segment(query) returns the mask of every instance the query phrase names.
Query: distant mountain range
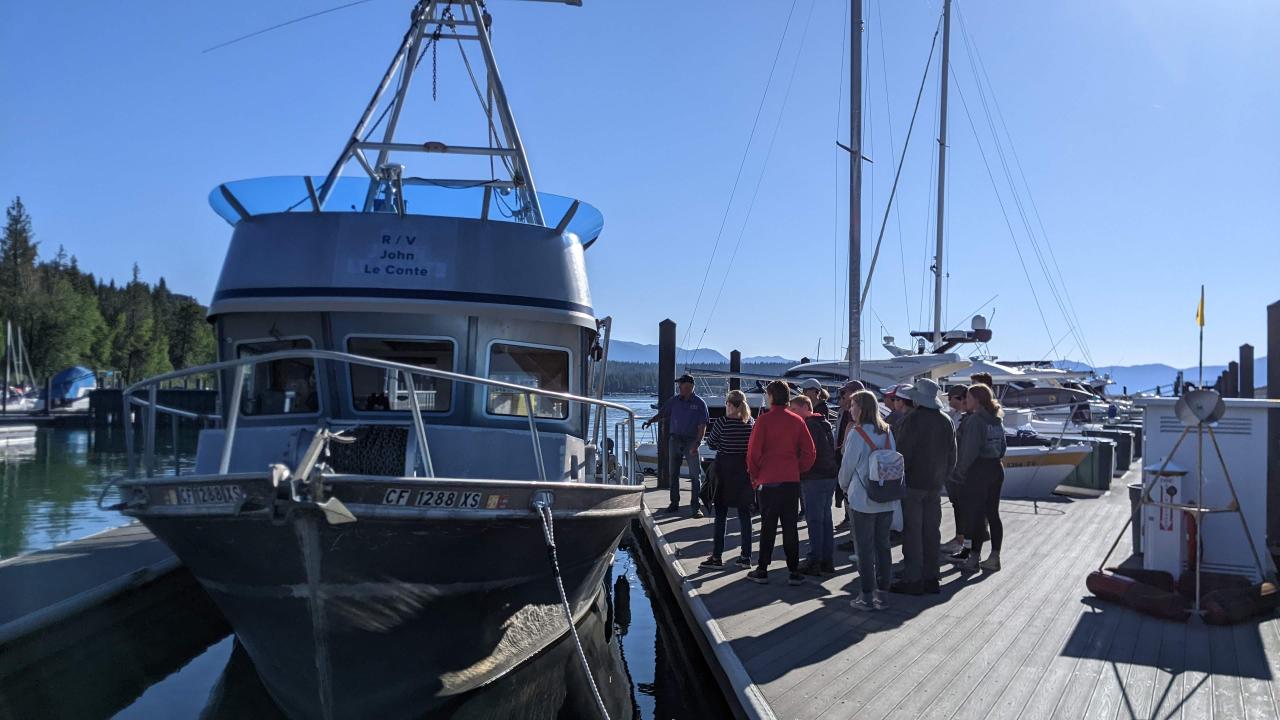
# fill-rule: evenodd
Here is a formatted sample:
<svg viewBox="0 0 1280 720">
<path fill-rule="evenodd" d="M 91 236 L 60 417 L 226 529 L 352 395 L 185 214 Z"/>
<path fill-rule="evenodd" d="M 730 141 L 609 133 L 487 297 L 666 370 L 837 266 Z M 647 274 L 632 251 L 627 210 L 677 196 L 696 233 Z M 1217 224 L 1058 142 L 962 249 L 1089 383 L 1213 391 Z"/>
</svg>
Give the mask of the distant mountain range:
<svg viewBox="0 0 1280 720">
<path fill-rule="evenodd" d="M 611 361 L 654 363 L 658 362 L 658 346 L 653 344 L 645 344 L 615 339 L 610 341 L 609 357 Z M 677 362 L 679 366 L 706 364 L 726 364 L 730 361 L 727 356 L 713 349 L 701 348 L 690 350 L 677 347 Z M 796 363 L 796 360 L 775 356 L 752 356 L 743 358 L 743 364 L 778 363 Z"/>
<path fill-rule="evenodd" d="M 1131 366 L 1101 366 L 1093 369 L 1100 374 L 1109 374 L 1115 383 L 1110 390 L 1114 394 L 1119 394 L 1125 386 L 1132 393 L 1150 390 L 1160 385 L 1166 389 L 1175 381 L 1178 369 L 1165 364 L 1142 364 Z M 1254 360 L 1254 385 L 1260 387 L 1266 385 L 1267 357 L 1261 357 Z M 1226 365 L 1205 365 L 1204 370 L 1205 385 L 1211 385 L 1226 368 Z M 1070 370 L 1088 370 L 1089 366 L 1079 363 L 1069 362 L 1055 363 L 1057 367 Z M 1196 382 L 1198 378 L 1198 367 L 1183 368 L 1184 381 Z"/>
</svg>

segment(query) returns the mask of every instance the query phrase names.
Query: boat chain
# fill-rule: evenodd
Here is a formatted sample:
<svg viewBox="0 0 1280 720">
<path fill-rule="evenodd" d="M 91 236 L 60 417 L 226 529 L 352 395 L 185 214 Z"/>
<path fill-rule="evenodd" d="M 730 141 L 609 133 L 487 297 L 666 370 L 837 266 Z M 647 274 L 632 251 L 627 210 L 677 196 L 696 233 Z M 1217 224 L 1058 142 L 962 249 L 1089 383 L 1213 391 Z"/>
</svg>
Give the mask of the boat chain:
<svg viewBox="0 0 1280 720">
<path fill-rule="evenodd" d="M 554 535 L 554 526 L 549 493 L 540 493 L 535 496 L 533 505 L 540 517 L 553 576 L 557 587 L 570 632 L 573 638 L 582 667 L 598 708 L 604 720 L 611 720 L 598 689 L 575 625 L 570 605 L 562 581 Z"/>
</svg>

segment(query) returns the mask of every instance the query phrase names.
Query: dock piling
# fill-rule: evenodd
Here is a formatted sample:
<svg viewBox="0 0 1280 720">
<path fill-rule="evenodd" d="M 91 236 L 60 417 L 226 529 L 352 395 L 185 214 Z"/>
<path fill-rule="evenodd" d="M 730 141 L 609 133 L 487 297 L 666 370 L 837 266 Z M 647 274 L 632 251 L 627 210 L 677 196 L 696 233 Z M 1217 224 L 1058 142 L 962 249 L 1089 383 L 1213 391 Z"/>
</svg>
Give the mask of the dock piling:
<svg viewBox="0 0 1280 720">
<path fill-rule="evenodd" d="M 731 351 L 729 362 L 729 370 L 732 374 L 741 372 L 741 352 L 735 349 Z M 735 390 L 740 390 L 741 386 L 741 379 L 735 375 L 730 377 L 728 386 L 730 391 Z"/>
<path fill-rule="evenodd" d="M 1254 366 L 1254 349 L 1252 345 L 1246 343 L 1239 347 L 1239 381 L 1240 397 L 1251 398 L 1255 397 Z"/>
<path fill-rule="evenodd" d="M 1239 364 L 1235 361 L 1229 361 L 1226 373 L 1226 391 L 1225 396 L 1231 398 L 1241 397 L 1239 378 Z"/>
<path fill-rule="evenodd" d="M 663 406 L 674 394 L 676 359 L 676 323 L 668 318 L 659 323 L 658 386 L 657 391 L 659 407 Z M 666 489 L 671 481 L 671 470 L 669 466 L 669 437 L 666 424 L 659 424 L 657 449 L 658 453 L 658 486 Z"/>
<path fill-rule="evenodd" d="M 1280 410 L 1268 410 L 1267 437 L 1267 524 L 1269 544 L 1280 541 Z M 1268 356 L 1266 386 L 1266 397 L 1270 399 L 1280 399 L 1280 300 L 1269 305 L 1267 309 L 1267 348 Z"/>
</svg>

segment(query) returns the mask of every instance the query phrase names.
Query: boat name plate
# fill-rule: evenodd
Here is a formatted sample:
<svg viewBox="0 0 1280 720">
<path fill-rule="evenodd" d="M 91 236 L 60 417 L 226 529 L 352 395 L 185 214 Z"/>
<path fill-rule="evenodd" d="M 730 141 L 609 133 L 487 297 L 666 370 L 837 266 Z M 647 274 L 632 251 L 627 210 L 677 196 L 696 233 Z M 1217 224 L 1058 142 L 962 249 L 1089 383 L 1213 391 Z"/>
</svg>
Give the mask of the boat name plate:
<svg viewBox="0 0 1280 720">
<path fill-rule="evenodd" d="M 245 493 L 240 485 L 230 484 L 223 485 L 202 485 L 180 486 L 167 491 L 167 505 L 226 505 L 240 502 L 245 499 Z"/>
<path fill-rule="evenodd" d="M 486 501 L 482 492 L 468 492 L 444 489 L 440 490 L 429 489 L 425 490 L 415 490 L 403 488 L 389 488 L 384 492 L 382 503 L 386 505 L 406 506 L 411 505 L 417 507 L 438 508 L 475 509 L 485 508 L 492 509 L 506 506 L 506 496 L 490 495 Z"/>
</svg>

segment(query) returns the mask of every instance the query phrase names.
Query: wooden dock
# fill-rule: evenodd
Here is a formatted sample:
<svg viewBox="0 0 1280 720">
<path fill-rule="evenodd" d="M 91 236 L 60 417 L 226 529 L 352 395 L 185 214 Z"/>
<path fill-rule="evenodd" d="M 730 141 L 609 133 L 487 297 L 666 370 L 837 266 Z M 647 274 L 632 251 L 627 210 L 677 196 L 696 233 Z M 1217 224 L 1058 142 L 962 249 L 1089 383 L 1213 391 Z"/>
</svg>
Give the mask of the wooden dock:
<svg viewBox="0 0 1280 720">
<path fill-rule="evenodd" d="M 0 648 L 13 641 L 27 637 L 118 595 L 165 575 L 179 567 L 179 562 L 165 546 L 141 525 L 131 524 L 96 534 L 49 549 L 0 561 Z"/>
<path fill-rule="evenodd" d="M 944 564 L 941 596 L 891 596 L 888 610 L 861 613 L 848 606 L 858 584 L 845 552 L 837 554 L 837 575 L 788 587 L 781 546 L 775 550 L 768 586 L 748 582 L 743 569 L 701 570 L 697 564 L 710 553 L 712 518 L 644 514 L 641 522 L 688 620 L 700 631 L 703 650 L 740 717 L 797 719 L 962 718 L 1232 718 L 1280 718 L 1280 619 L 1273 617 L 1228 628 L 1158 620 L 1093 598 L 1085 589 L 1085 575 L 1097 566 L 1130 511 L 1125 485 L 1133 473 L 1113 483 L 1111 493 L 1096 499 L 1040 503 L 1006 501 L 1000 506 L 1005 528 L 1002 571 L 965 578 Z M 656 490 L 650 477 L 647 508 L 666 506 L 667 490 Z M 731 515 L 725 558 L 736 557 L 737 527 Z M 1128 557 L 1131 549 L 1127 532 L 1112 563 Z M 951 512 L 944 499 L 944 540 L 952 535 Z M 802 553 L 806 533 L 801 522 Z"/>
</svg>

